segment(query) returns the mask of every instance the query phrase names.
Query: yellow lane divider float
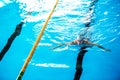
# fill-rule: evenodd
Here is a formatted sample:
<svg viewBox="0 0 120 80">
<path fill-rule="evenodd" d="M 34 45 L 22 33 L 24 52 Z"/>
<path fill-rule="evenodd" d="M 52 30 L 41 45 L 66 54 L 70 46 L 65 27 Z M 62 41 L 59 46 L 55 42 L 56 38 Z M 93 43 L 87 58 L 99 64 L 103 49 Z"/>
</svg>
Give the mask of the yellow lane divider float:
<svg viewBox="0 0 120 80">
<path fill-rule="evenodd" d="M 15 79 L 18 80 L 22 80 L 22 76 L 23 76 L 27 66 L 32 57 L 37 46 L 42 36 L 47 25 L 49 20 L 50 20 L 51 17 L 59 1 L 60 0 L 56 0 L 55 4 L 49 15 L 44 24 L 41 30 L 41 31 L 38 36 L 29 54 L 20 72 L 17 78 Z"/>
</svg>

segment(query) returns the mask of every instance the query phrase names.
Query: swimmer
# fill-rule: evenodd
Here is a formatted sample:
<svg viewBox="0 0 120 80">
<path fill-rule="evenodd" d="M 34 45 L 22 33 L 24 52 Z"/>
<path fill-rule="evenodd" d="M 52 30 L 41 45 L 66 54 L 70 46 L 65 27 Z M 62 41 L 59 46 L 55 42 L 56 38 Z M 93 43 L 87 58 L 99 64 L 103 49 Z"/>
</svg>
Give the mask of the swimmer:
<svg viewBox="0 0 120 80">
<path fill-rule="evenodd" d="M 82 33 L 78 35 L 77 38 L 78 39 L 73 40 L 73 41 L 60 44 L 57 46 L 50 48 L 50 50 L 52 50 L 65 45 L 83 45 L 92 46 L 96 46 L 104 50 L 105 51 L 112 51 L 109 49 L 105 48 L 99 44 L 94 43 L 90 41 L 90 37 L 88 31 L 89 28 L 87 26 L 85 31 L 84 29 L 84 32 L 80 32 Z"/>
<path fill-rule="evenodd" d="M 75 39 L 74 41 L 66 43 L 68 45 L 77 45 L 75 44 L 79 45 L 84 44 L 94 46 L 96 46 L 104 50 L 105 51 L 112 51 L 109 49 L 105 48 L 99 44 L 98 44 L 88 41 L 89 40 L 85 38 L 81 39 L 83 38 L 77 38 L 79 39 Z"/>
</svg>

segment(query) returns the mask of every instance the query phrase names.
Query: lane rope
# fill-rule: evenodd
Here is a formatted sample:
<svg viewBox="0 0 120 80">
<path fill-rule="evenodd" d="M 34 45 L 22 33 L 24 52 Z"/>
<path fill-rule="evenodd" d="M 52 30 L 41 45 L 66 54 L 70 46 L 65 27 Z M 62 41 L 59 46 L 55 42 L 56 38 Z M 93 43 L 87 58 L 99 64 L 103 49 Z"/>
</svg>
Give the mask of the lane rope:
<svg viewBox="0 0 120 80">
<path fill-rule="evenodd" d="M 18 80 L 22 80 L 22 76 L 23 76 L 28 64 L 32 57 L 37 46 L 40 41 L 46 27 L 48 23 L 48 22 L 50 19 L 59 1 L 60 0 L 56 0 L 56 1 L 53 8 L 50 13 L 43 26 L 40 33 L 39 34 L 30 52 L 21 70 L 17 78 L 15 79 Z"/>
</svg>

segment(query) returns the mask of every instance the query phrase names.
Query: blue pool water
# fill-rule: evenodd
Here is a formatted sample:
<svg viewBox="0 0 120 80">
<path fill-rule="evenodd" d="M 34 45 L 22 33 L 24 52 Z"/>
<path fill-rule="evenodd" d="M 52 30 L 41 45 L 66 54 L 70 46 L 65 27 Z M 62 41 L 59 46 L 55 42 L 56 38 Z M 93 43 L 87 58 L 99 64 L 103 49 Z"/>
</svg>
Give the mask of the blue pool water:
<svg viewBox="0 0 120 80">
<path fill-rule="evenodd" d="M 91 0 L 59 0 L 59 2 L 52 17 L 49 22 L 42 38 L 26 70 L 24 75 L 23 76 L 23 80 L 73 80 L 73 78 L 75 73 L 76 59 L 80 48 L 81 47 L 76 45 L 72 46 L 64 46 L 54 50 L 49 50 L 52 46 L 56 46 L 57 44 L 66 42 L 71 41 L 75 39 L 77 34 L 84 29 L 84 27 L 85 17 L 88 12 L 88 10 Z M 48 14 L 53 6 L 55 0 L 28 0 L 30 1 L 22 0 L 1 0 L 0 3 L 0 51 L 2 50 L 11 34 L 13 33 L 15 29 L 17 24 L 24 18 L 29 10 L 34 12 L 30 15 L 26 22 L 23 26 L 21 34 L 14 40 L 10 48 L 0 63 L 0 80 L 15 80 L 17 77 L 35 41 L 42 27 L 44 22 L 48 15 Z M 80 80 L 120 80 L 120 51 L 119 53 L 120 45 L 120 20 L 119 22 L 120 16 L 120 1 L 118 0 L 98 0 L 98 2 L 95 6 L 94 11 L 93 21 L 90 30 L 92 33 L 92 40 L 96 43 L 100 44 L 105 47 L 111 49 L 111 52 L 106 52 L 96 47 L 89 48 L 88 51 L 85 55 L 83 61 L 83 72 Z"/>
</svg>

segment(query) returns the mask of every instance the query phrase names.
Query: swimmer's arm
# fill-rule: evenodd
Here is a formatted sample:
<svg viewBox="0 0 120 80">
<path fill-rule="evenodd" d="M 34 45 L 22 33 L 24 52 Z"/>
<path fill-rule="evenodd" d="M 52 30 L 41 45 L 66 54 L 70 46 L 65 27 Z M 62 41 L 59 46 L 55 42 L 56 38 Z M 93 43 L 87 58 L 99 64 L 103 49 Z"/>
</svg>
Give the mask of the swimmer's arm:
<svg viewBox="0 0 120 80">
<path fill-rule="evenodd" d="M 73 41 L 69 42 L 63 43 L 62 44 L 58 44 L 57 46 L 50 48 L 49 49 L 49 50 L 53 50 L 62 46 L 67 45 L 74 45 L 76 43 Z"/>
<path fill-rule="evenodd" d="M 105 48 L 99 44 L 94 43 L 92 42 L 88 42 L 88 41 L 84 43 L 89 44 L 95 46 L 96 46 L 106 51 L 112 51 L 109 49 Z"/>
</svg>

